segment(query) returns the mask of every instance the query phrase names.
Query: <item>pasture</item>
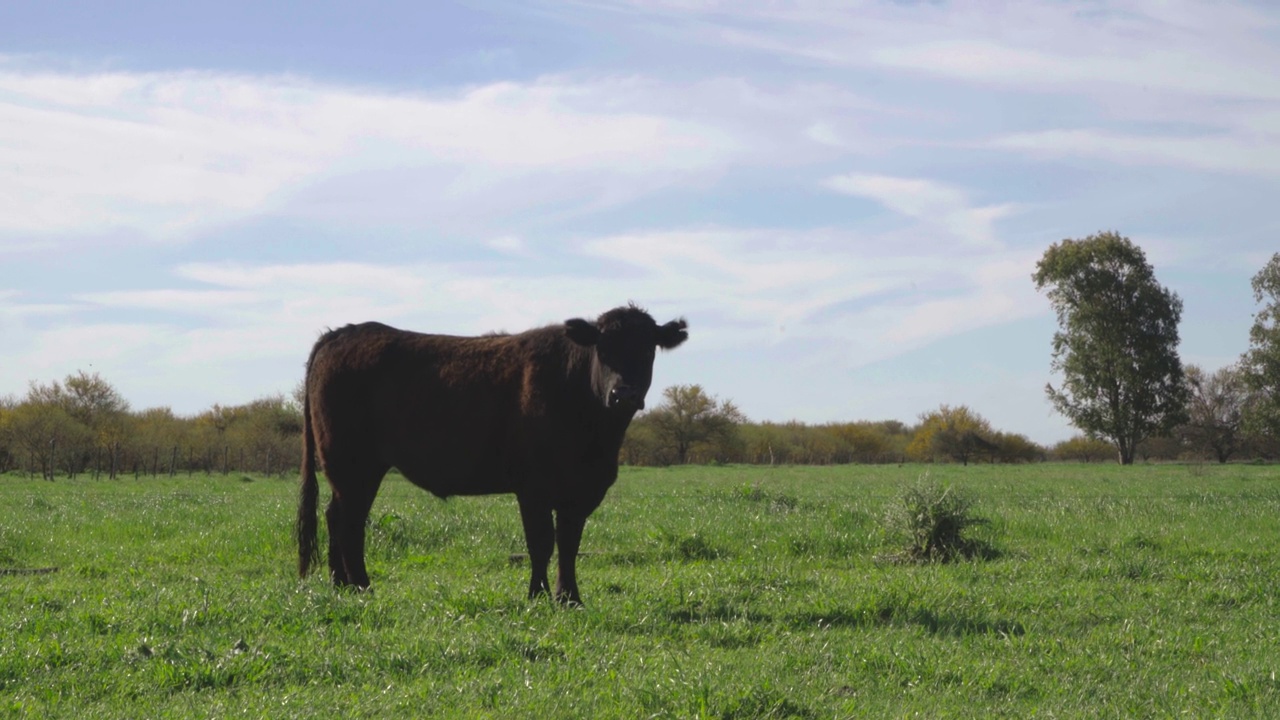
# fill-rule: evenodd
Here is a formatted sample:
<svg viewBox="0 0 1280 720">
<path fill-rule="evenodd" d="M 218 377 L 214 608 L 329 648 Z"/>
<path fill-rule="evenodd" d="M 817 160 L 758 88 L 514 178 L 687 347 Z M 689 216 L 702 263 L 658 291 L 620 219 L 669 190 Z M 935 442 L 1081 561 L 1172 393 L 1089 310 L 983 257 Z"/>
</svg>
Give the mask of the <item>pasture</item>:
<svg viewBox="0 0 1280 720">
<path fill-rule="evenodd" d="M 572 610 L 523 599 L 528 580 L 520 521 L 513 496 L 437 500 L 393 475 L 385 484 L 372 513 L 368 547 L 372 593 L 337 592 L 320 576 L 298 581 L 292 533 L 297 481 L 233 476 L 43 482 L 10 475 L 0 478 L 0 568 L 58 567 L 54 574 L 0 574 L 0 715 L 16 717 L 433 717 L 560 718 L 1123 717 L 1280 717 L 1280 470 L 1274 467 L 1059 465 L 1027 466 L 908 466 L 623 468 L 619 482 L 587 525 L 579 574 L 586 608 Z M 992 521 L 973 533 L 996 550 L 995 557 L 946 565 L 899 565 L 877 559 L 887 551 L 879 521 L 890 496 L 925 472 L 976 497 L 975 512 Z"/>
</svg>

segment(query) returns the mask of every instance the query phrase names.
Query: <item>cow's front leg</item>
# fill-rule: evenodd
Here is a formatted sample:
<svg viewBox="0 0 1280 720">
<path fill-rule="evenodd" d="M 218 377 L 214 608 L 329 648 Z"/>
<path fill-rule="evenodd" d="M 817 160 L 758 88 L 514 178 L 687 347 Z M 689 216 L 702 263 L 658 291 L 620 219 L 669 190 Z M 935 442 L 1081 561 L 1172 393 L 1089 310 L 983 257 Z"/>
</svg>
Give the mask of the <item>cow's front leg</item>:
<svg viewBox="0 0 1280 720">
<path fill-rule="evenodd" d="M 556 518 L 556 541 L 558 549 L 558 572 L 554 598 L 562 604 L 580 606 L 582 603 L 576 580 L 576 560 L 586 519 L 586 514 L 568 511 L 558 511 Z"/>
<path fill-rule="evenodd" d="M 549 561 L 555 545 L 555 530 L 551 507 L 547 504 L 523 497 L 517 497 L 525 533 L 531 568 L 531 576 L 528 595 L 530 599 L 551 592 L 547 573 Z"/>
</svg>

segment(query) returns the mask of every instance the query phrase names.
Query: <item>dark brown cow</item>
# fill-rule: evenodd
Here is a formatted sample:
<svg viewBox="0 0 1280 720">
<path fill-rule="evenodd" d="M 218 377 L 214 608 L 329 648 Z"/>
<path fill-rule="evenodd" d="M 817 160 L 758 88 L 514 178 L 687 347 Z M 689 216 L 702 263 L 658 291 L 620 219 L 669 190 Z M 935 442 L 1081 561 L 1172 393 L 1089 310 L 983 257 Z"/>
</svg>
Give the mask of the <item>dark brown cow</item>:
<svg viewBox="0 0 1280 720">
<path fill-rule="evenodd" d="M 578 319 L 517 334 L 462 337 L 414 333 L 375 323 L 351 325 L 326 333 L 316 343 L 307 363 L 301 496 L 297 521 L 300 575 L 305 577 L 318 557 L 316 455 L 333 492 L 325 513 L 329 532 L 328 562 L 335 585 L 369 586 L 364 557 L 365 524 L 383 476 L 393 466 L 412 482 L 438 496 L 513 493 L 517 496 L 531 562 L 530 598 L 550 591 L 547 567 L 555 545 L 559 547 L 558 574 L 554 597 L 563 603 L 581 603 L 574 567 L 584 524 L 617 478 L 619 450 L 627 427 L 650 387 L 656 348 L 673 349 L 687 339 L 686 322 L 677 319 L 659 327 L 647 312 L 630 305 L 605 312 L 594 322 Z"/>
</svg>

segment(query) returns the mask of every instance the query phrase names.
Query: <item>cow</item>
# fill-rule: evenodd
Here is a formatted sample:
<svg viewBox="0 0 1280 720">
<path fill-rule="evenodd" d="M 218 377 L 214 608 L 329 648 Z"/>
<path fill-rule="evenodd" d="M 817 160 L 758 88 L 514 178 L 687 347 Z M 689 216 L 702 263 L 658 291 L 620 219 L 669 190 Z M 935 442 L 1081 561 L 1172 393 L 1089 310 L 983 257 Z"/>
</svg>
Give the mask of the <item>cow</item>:
<svg viewBox="0 0 1280 720">
<path fill-rule="evenodd" d="M 393 467 L 414 484 L 440 497 L 513 493 L 518 501 L 531 567 L 528 597 L 550 594 L 561 604 L 582 605 L 576 578 L 576 559 L 585 522 L 617 478 L 620 446 L 632 417 L 644 408 L 657 348 L 672 350 L 687 340 L 687 323 L 681 318 L 659 326 L 647 312 L 631 303 L 602 313 L 594 322 L 578 318 L 516 334 L 493 334 L 476 337 L 421 334 L 370 321 L 329 331 L 315 343 L 306 365 L 300 500 L 296 524 L 301 578 L 320 560 L 317 542 L 317 459 L 327 477 L 332 495 L 326 509 L 329 572 L 334 585 L 367 589 L 370 583 L 364 557 L 365 525 L 383 477 Z M 548 581 L 548 561 L 558 545 L 558 576 L 553 594 Z"/>
</svg>

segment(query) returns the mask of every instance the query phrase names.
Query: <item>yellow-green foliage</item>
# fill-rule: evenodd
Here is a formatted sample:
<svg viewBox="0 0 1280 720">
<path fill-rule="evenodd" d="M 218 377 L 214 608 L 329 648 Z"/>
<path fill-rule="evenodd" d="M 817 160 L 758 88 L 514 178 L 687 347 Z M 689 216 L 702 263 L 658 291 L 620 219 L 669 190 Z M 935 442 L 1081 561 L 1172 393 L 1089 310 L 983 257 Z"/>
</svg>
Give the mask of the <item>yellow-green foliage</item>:
<svg viewBox="0 0 1280 720">
<path fill-rule="evenodd" d="M 963 404 L 953 407 L 943 403 L 937 410 L 923 414 L 913 437 L 906 449 L 908 458 L 921 462 L 932 462 L 936 460 L 956 460 L 966 463 L 985 450 L 989 456 L 992 451 L 986 448 L 994 434 L 989 421 Z"/>
</svg>

